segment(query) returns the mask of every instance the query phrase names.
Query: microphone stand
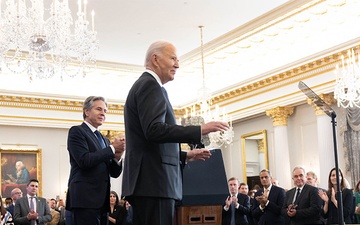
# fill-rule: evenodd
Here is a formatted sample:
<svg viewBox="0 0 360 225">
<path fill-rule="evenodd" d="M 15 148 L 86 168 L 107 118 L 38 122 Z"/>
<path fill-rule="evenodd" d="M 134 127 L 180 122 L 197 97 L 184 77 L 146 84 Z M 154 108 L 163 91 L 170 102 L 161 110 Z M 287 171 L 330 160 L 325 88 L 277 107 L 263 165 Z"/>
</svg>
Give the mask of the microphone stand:
<svg viewBox="0 0 360 225">
<path fill-rule="evenodd" d="M 343 208 L 343 203 L 341 187 L 340 183 L 339 172 L 338 157 L 337 150 L 336 131 L 336 119 L 335 121 L 336 116 L 335 112 L 332 112 L 331 114 L 332 126 L 333 133 L 334 153 L 335 163 L 336 181 L 336 185 L 337 189 L 336 196 L 337 194 L 337 199 L 338 205 L 337 203 L 338 209 L 338 224 L 340 225 L 344 225 Z"/>
</svg>

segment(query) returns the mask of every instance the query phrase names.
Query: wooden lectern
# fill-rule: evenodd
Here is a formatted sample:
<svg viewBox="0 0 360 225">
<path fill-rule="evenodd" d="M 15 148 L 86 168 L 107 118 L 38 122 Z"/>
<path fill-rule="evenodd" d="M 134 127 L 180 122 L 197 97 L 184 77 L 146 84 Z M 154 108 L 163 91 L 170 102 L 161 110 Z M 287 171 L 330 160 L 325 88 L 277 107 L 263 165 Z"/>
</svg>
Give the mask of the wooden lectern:
<svg viewBox="0 0 360 225">
<path fill-rule="evenodd" d="M 222 221 L 222 208 L 229 193 L 223 160 L 220 149 L 211 150 L 212 157 L 205 161 L 195 161 L 187 164 L 184 169 L 183 174 L 183 198 L 176 210 L 176 221 L 177 225 L 197 225 L 201 224 L 212 225 L 221 225 Z"/>
<path fill-rule="evenodd" d="M 179 206 L 176 211 L 177 215 L 176 214 L 177 220 L 177 225 L 194 225 L 198 224 L 217 225 L 221 225 L 222 221 L 222 206 L 220 205 L 215 205 L 211 206 Z"/>
</svg>

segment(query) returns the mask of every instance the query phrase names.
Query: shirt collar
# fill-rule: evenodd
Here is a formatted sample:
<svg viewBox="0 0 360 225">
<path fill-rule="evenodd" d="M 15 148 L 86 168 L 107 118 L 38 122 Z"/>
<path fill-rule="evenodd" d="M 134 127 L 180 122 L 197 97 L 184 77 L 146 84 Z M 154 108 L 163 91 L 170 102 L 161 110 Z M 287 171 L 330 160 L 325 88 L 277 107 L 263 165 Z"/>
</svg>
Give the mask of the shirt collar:
<svg viewBox="0 0 360 225">
<path fill-rule="evenodd" d="M 90 128 L 93 133 L 97 130 L 96 128 L 86 121 L 83 122 Z"/>
<path fill-rule="evenodd" d="M 32 196 L 31 197 L 28 193 L 27 195 L 27 198 L 30 199 L 32 197 L 37 198 L 37 196 L 36 195 Z"/>
<path fill-rule="evenodd" d="M 296 185 L 295 190 L 298 191 L 296 190 L 300 189 L 300 193 L 302 191 L 305 185 L 304 186 L 298 187 Z"/>
<path fill-rule="evenodd" d="M 152 75 L 156 80 L 161 87 L 163 86 L 163 85 L 159 77 L 154 71 L 147 69 L 144 71 Z"/>
<path fill-rule="evenodd" d="M 268 188 L 264 188 L 264 193 L 266 189 L 270 192 L 271 188 L 272 188 L 272 184 L 270 184 Z"/>
</svg>

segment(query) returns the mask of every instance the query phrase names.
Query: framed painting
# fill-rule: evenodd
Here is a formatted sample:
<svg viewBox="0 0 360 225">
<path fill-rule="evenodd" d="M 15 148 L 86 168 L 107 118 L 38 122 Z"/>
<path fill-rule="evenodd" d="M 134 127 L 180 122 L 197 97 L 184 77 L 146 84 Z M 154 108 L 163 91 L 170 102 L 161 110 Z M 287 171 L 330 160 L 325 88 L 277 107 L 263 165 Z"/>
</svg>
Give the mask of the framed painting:
<svg viewBox="0 0 360 225">
<path fill-rule="evenodd" d="M 41 161 L 42 157 L 41 153 L 41 149 L 30 150 L 28 149 L 0 149 L 1 163 L 1 168 L 0 172 L 1 178 L 1 194 L 3 198 L 11 197 L 11 191 L 15 188 L 20 188 L 23 193 L 23 196 L 26 195 L 26 186 L 30 179 L 35 179 L 39 180 L 39 186 L 38 195 L 41 196 L 42 194 L 41 183 L 41 175 L 42 167 Z"/>
</svg>

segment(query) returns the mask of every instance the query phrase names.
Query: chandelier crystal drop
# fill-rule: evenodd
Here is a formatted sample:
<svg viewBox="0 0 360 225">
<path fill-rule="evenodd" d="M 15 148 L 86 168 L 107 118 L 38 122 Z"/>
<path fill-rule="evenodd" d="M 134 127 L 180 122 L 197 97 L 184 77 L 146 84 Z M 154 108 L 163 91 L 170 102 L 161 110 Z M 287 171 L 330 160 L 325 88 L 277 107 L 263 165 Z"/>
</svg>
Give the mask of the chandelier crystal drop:
<svg viewBox="0 0 360 225">
<path fill-rule="evenodd" d="M 202 144 L 208 149 L 212 149 L 219 148 L 223 146 L 227 147 L 233 141 L 234 133 L 232 125 L 232 120 L 231 116 L 226 113 L 224 109 L 221 113 L 218 105 L 213 106 L 212 101 L 210 89 L 206 85 L 204 61 L 203 36 L 202 32 L 203 26 L 199 26 L 200 30 L 200 36 L 201 44 L 200 42 L 201 51 L 202 73 L 202 87 L 198 90 L 197 97 L 197 103 L 199 106 L 199 110 L 196 110 L 196 106 L 194 104 L 190 113 L 186 112 L 186 114 L 181 120 L 182 125 L 187 126 L 191 125 L 198 126 L 211 121 L 221 121 L 229 123 L 229 129 L 223 132 L 217 131 L 218 132 L 213 132 L 207 135 L 203 135 L 201 139 Z"/>
<path fill-rule="evenodd" d="M 94 10 L 91 14 L 91 25 L 88 19 L 87 11 L 87 0 L 78 0 L 78 7 L 77 16 L 74 22 L 69 6 L 69 0 L 50 0 L 44 1 L 50 5 L 46 8 L 43 0 L 5 0 L 5 4 L 5 8 L 1 8 L 4 4 L 1 4 L 4 0 L 0 0 L 0 72 L 6 67 L 11 73 L 20 74 L 26 73 L 29 77 L 30 81 L 34 79 L 45 79 L 53 77 L 55 74 L 59 74 L 62 80 L 63 75 L 74 77 L 80 74 L 84 77 L 87 72 L 93 71 L 96 66 L 96 53 L 99 47 L 99 43 L 96 37 L 96 33 L 94 25 Z"/>
<path fill-rule="evenodd" d="M 342 54 L 341 58 L 341 62 L 336 65 L 335 75 L 336 73 L 336 82 L 334 92 L 334 98 L 337 99 L 338 106 L 344 107 L 344 108 L 357 106 L 356 107 L 360 108 L 360 61 L 355 59 L 358 58 L 353 49 L 348 50 L 346 59 Z"/>
</svg>

